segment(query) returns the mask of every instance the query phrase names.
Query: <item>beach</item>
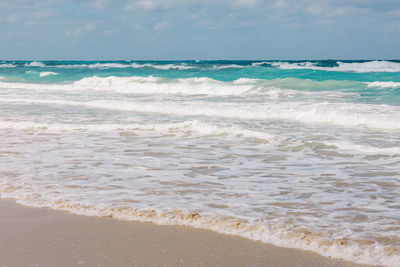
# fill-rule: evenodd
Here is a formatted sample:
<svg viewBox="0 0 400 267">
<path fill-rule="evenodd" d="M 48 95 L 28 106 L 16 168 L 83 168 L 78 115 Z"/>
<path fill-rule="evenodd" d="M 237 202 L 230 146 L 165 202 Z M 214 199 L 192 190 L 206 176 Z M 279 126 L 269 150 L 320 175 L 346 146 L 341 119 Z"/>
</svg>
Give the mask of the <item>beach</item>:
<svg viewBox="0 0 400 267">
<path fill-rule="evenodd" d="M 28 207 L 17 204 L 12 200 L 0 200 L 0 267 L 29 266 L 141 266 L 312 266 L 363 266 L 357 264 L 326 258 L 315 253 L 292 249 L 278 247 L 238 237 L 182 226 L 162 226 L 149 223 L 128 222 L 107 218 L 82 216 L 43 208 L 36 208 Z"/>
</svg>

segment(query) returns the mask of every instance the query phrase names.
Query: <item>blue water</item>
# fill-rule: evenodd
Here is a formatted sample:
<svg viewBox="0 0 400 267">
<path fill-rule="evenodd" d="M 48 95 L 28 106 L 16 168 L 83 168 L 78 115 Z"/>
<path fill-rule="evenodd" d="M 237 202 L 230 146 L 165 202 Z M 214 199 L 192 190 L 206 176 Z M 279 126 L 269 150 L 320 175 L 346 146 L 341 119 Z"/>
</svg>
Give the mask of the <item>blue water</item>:
<svg viewBox="0 0 400 267">
<path fill-rule="evenodd" d="M 144 77 L 150 76 L 174 79 L 179 78 L 208 77 L 220 81 L 232 81 L 242 78 L 271 80 L 292 78 L 303 80 L 320 81 L 351 81 L 360 83 L 346 84 L 339 84 L 333 89 L 360 94 L 359 102 L 396 105 L 400 105 L 400 86 L 389 87 L 384 90 L 380 87 L 369 87 L 362 83 L 381 81 L 382 82 L 400 82 L 400 61 L 396 60 L 388 61 L 347 61 L 323 60 L 321 61 L 197 61 L 74 61 L 44 61 L 38 66 L 27 66 L 33 61 L 0 61 L 0 76 L 4 76 L 3 81 L 29 83 L 66 83 L 80 80 L 84 78 L 93 76 L 104 77 L 114 76 L 119 77 L 139 76 Z M 303 90 L 332 90 L 332 87 L 326 87 L 319 85 L 315 87 L 304 86 L 291 85 L 292 89 Z M 307 67 L 292 69 L 289 65 L 302 64 L 312 64 L 312 67 Z M 340 64 L 356 64 L 352 69 L 342 71 Z M 58 74 L 40 77 L 40 72 L 48 72 L 56 72 Z M 289 64 L 288 68 L 283 69 L 278 66 L 272 66 L 276 64 L 283 63 Z M 2 67 L 10 64 L 12 67 Z M 166 69 L 160 69 L 156 67 L 163 67 Z"/>
</svg>

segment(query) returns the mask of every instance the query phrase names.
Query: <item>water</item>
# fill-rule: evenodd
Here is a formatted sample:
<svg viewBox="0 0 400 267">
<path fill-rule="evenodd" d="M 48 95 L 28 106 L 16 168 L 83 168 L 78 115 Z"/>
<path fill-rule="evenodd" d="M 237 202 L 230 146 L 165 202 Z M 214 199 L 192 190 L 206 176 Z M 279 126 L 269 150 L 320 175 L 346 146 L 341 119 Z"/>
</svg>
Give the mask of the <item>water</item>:
<svg viewBox="0 0 400 267">
<path fill-rule="evenodd" d="M 277 245 L 315 251 L 321 254 L 361 263 L 400 266 L 400 61 L 184 61 L 55 62 L 0 61 L 0 197 L 11 197 L 26 205 L 50 207 L 88 215 L 112 216 L 118 219 L 148 221 L 163 224 L 188 225 L 241 236 Z"/>
</svg>

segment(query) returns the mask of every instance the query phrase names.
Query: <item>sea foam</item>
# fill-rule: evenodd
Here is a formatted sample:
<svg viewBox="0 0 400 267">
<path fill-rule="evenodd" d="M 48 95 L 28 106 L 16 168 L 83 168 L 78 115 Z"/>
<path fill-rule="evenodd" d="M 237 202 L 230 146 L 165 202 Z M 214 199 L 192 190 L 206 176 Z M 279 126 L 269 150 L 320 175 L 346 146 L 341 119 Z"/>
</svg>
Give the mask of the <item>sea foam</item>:
<svg viewBox="0 0 400 267">
<path fill-rule="evenodd" d="M 23 66 L 30 67 L 43 67 L 47 66 L 43 63 L 41 62 L 33 61 L 35 62 L 27 63 Z"/>
<path fill-rule="evenodd" d="M 400 63 L 388 61 L 379 61 L 359 62 L 361 63 L 354 62 L 350 63 L 346 62 L 342 62 L 338 61 L 338 66 L 332 67 L 324 67 L 318 66 L 316 62 L 265 62 L 272 66 L 277 67 L 281 69 L 301 69 L 322 70 L 326 71 L 347 72 L 365 73 L 372 72 L 400 72 Z"/>
</svg>

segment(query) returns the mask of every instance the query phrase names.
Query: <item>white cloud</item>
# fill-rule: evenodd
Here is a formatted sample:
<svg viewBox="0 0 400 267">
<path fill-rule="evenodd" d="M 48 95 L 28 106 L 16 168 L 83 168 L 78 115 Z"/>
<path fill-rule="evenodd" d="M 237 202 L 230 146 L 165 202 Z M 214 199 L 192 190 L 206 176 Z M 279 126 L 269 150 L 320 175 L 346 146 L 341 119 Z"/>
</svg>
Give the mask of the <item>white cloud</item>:
<svg viewBox="0 0 400 267">
<path fill-rule="evenodd" d="M 42 23 L 47 19 L 52 17 L 56 14 L 55 13 L 49 10 L 38 10 L 40 11 L 22 12 L 18 12 L 12 13 L 5 18 L 5 21 L 9 23 L 21 23 L 27 26 L 33 26 Z"/>
<path fill-rule="evenodd" d="M 95 24 L 92 22 L 88 22 L 86 25 L 78 27 L 73 28 L 71 31 L 67 32 L 67 35 L 73 37 L 79 36 L 85 33 L 87 33 L 93 31 L 95 28 Z"/>
</svg>

